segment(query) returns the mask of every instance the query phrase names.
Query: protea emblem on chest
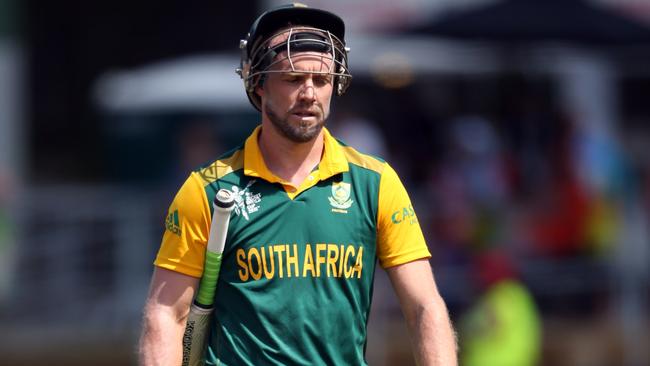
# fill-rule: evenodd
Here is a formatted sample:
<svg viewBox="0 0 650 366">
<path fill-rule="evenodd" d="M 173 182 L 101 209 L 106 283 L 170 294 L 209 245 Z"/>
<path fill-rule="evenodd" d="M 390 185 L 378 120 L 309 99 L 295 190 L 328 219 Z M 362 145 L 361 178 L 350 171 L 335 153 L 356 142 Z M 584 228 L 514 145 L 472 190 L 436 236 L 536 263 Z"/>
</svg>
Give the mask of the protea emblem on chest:
<svg viewBox="0 0 650 366">
<path fill-rule="evenodd" d="M 328 199 L 331 205 L 335 208 L 342 209 L 346 209 L 352 206 L 353 200 L 350 199 L 351 189 L 351 184 L 344 182 L 336 182 L 332 184 L 331 195 Z"/>
</svg>

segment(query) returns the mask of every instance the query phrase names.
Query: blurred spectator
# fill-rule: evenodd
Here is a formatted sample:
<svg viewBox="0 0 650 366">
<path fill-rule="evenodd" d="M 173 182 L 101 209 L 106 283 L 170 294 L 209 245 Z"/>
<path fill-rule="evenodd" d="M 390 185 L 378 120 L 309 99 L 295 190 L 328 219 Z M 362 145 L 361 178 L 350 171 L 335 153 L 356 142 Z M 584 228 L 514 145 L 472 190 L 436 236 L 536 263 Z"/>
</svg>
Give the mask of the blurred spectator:
<svg viewBox="0 0 650 366">
<path fill-rule="evenodd" d="M 631 176 L 630 167 L 630 162 L 621 149 L 617 141 L 616 131 L 588 129 L 584 128 L 576 128 L 572 141 L 574 166 L 579 178 L 588 191 L 592 199 L 590 210 L 585 229 L 584 237 L 588 252 L 601 254 L 609 251 L 620 238 L 620 227 L 622 219 L 623 207 L 626 203 L 626 198 L 637 194 L 638 190 Z"/>
<path fill-rule="evenodd" d="M 557 172 L 549 183 L 541 189 L 536 196 L 531 198 L 530 207 L 531 212 L 527 223 L 529 237 L 534 253 L 549 256 L 557 257 L 574 256 L 582 253 L 584 249 L 584 238 L 590 206 L 589 198 L 586 194 L 583 186 L 566 170 L 564 174 Z"/>
<path fill-rule="evenodd" d="M 578 255 L 583 252 L 585 244 L 584 238 L 591 202 L 590 192 L 578 175 L 572 154 L 573 146 L 573 131 L 571 121 L 565 118 L 554 118 L 552 123 L 556 134 L 542 146 L 542 152 L 544 159 L 543 170 L 544 174 L 536 173 L 536 179 L 532 186 L 524 190 L 530 194 L 524 198 L 524 204 L 527 208 L 527 216 L 524 223 L 529 248 L 534 254 L 555 257 L 562 257 Z"/>
<path fill-rule="evenodd" d="M 536 365 L 540 358 L 542 337 L 541 318 L 532 296 L 524 284 L 518 280 L 515 268 L 511 260 L 499 251 L 491 251 L 476 257 L 475 264 L 476 281 L 481 294 L 477 301 L 459 320 L 461 364 L 465 366 L 529 366 Z"/>
<path fill-rule="evenodd" d="M 475 250 L 492 246 L 497 242 L 502 242 L 503 214 L 508 208 L 511 189 L 508 169 L 499 137 L 488 120 L 479 116 L 466 115 L 454 119 L 449 123 L 448 146 L 440 163 L 432 169 L 429 179 L 429 193 L 431 205 L 431 223 L 432 235 L 436 241 L 436 252 L 443 262 L 466 262 Z"/>
<path fill-rule="evenodd" d="M 0 168 L 0 310 L 7 304 L 10 295 L 15 265 L 15 244 L 13 232 L 13 226 L 10 215 L 10 207 L 11 193 L 10 186 L 11 180 L 9 176 L 3 173 L 1 166 Z"/>
<path fill-rule="evenodd" d="M 429 236 L 435 240 L 435 248 L 432 252 L 434 262 L 446 264 L 456 263 L 463 263 L 467 261 L 468 252 L 472 242 L 475 225 L 475 214 L 473 203 L 468 196 L 465 182 L 452 165 L 443 164 L 432 169 L 429 185 L 429 204 L 423 206 L 429 208 L 430 221 L 422 228 L 429 231 Z"/>
<path fill-rule="evenodd" d="M 623 191 L 625 176 L 622 156 L 615 152 L 615 147 L 610 143 L 605 143 L 606 139 L 597 139 L 576 127 L 572 120 L 560 117 L 557 122 L 560 127 L 554 140 L 545 147 L 546 167 L 548 174 L 541 176 L 536 189 L 530 197 L 527 222 L 528 238 L 535 253 L 555 257 L 569 257 L 579 255 L 590 255 L 608 250 L 617 241 L 620 213 L 612 200 Z"/>
<path fill-rule="evenodd" d="M 502 205 L 509 194 L 509 188 L 505 173 L 505 168 L 502 158 L 502 148 L 500 139 L 490 122 L 481 116 L 465 115 L 451 121 L 450 130 L 450 137 L 449 160 L 460 169 L 460 172 L 465 180 L 470 197 L 480 205 L 493 207 Z"/>
</svg>

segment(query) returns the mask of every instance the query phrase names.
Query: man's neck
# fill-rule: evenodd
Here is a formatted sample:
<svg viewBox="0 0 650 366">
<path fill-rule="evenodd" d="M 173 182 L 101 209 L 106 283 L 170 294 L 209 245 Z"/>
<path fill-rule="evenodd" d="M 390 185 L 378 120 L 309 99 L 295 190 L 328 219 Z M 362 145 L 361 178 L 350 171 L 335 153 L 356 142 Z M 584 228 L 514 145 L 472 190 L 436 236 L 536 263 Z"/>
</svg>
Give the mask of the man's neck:
<svg viewBox="0 0 650 366">
<path fill-rule="evenodd" d="M 321 159 L 324 149 L 324 138 L 322 129 L 317 137 L 308 142 L 302 143 L 297 143 L 290 140 L 280 134 L 276 129 L 269 125 L 263 125 L 262 130 L 258 138 L 258 143 L 265 163 L 270 171 L 280 178 L 288 182 L 292 185 L 298 187 L 319 163 Z"/>
</svg>

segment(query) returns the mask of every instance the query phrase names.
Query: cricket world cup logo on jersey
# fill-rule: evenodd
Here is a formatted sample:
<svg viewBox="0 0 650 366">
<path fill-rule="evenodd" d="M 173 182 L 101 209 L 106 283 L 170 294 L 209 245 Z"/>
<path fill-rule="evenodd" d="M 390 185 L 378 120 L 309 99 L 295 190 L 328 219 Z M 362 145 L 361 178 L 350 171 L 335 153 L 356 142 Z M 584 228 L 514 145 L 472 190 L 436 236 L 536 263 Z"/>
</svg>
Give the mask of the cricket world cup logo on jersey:
<svg viewBox="0 0 650 366">
<path fill-rule="evenodd" d="M 261 200 L 261 193 L 254 194 L 249 191 L 249 189 L 255 182 L 255 180 L 250 180 L 244 189 L 240 189 L 240 188 L 236 186 L 232 186 L 232 192 L 234 195 L 235 205 L 234 210 L 236 214 L 243 216 L 248 222 L 249 218 L 249 215 L 253 213 L 258 211 L 260 207 L 259 204 Z"/>
<path fill-rule="evenodd" d="M 354 201 L 350 199 L 351 189 L 351 184 L 344 182 L 333 182 L 331 190 L 332 195 L 328 199 L 330 203 L 336 209 L 332 211 L 341 212 L 337 210 L 345 210 L 351 207 Z M 348 211 L 342 211 L 346 213 Z"/>
</svg>

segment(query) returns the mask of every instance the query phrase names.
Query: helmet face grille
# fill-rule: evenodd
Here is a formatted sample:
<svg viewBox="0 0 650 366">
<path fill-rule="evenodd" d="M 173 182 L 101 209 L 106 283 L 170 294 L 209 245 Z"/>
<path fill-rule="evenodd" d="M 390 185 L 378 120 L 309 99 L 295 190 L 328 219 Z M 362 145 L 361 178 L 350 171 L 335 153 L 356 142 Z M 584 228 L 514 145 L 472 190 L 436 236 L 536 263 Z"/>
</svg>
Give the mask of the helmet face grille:
<svg viewBox="0 0 650 366">
<path fill-rule="evenodd" d="M 348 87 L 352 77 L 348 69 L 347 52 L 344 42 L 330 32 L 326 30 L 304 26 L 292 26 L 268 37 L 255 40 L 249 39 L 240 43 L 242 54 L 241 66 L 238 71 L 244 82 L 245 88 L 250 100 L 257 109 L 261 110 L 261 102 L 259 97 L 255 92 L 255 88 L 263 83 L 266 74 L 291 72 L 296 73 L 325 74 L 333 76 L 333 81 L 337 95 L 342 95 Z M 321 59 L 328 62 L 330 69 L 322 71 L 302 71 L 294 68 L 294 57 L 303 52 L 317 53 L 321 54 Z M 248 49 L 248 42 L 256 42 Z M 285 67 L 279 68 L 282 63 Z"/>
</svg>

